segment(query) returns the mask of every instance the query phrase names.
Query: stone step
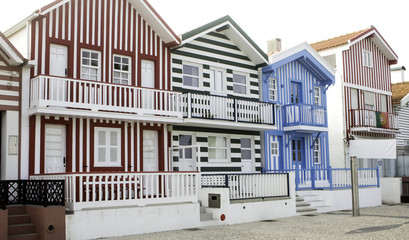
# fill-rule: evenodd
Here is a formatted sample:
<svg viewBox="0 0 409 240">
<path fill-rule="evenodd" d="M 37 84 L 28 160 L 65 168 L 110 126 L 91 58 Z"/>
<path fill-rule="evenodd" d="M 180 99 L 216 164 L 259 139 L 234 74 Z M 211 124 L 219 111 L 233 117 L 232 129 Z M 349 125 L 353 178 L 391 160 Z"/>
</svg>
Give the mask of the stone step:
<svg viewBox="0 0 409 240">
<path fill-rule="evenodd" d="M 26 214 L 26 210 L 25 206 L 13 206 L 11 207 L 7 207 L 9 217 L 11 215 L 17 215 Z"/>
<path fill-rule="evenodd" d="M 8 240 L 40 240 L 40 235 L 37 233 L 31 233 L 27 234 L 20 234 L 10 235 L 8 236 Z"/>
<path fill-rule="evenodd" d="M 35 231 L 34 224 L 30 223 L 26 223 L 22 224 L 9 224 L 8 227 L 8 235 L 25 234 L 31 233 L 35 233 Z"/>
<path fill-rule="evenodd" d="M 315 208 L 305 207 L 307 208 L 297 208 L 296 211 L 298 213 L 305 213 L 309 212 L 307 213 L 313 212 L 317 212 L 317 209 Z"/>
<path fill-rule="evenodd" d="M 206 207 L 201 206 L 200 209 L 200 213 L 206 213 Z"/>
<path fill-rule="evenodd" d="M 296 205 L 297 208 L 302 207 L 312 206 L 311 205 L 311 204 L 307 202 L 297 202 Z"/>
<path fill-rule="evenodd" d="M 8 224 L 11 225 L 16 224 L 20 224 L 31 223 L 31 216 L 27 214 L 20 214 L 16 215 L 9 215 L 8 218 Z"/>
<path fill-rule="evenodd" d="M 210 213 L 208 213 L 204 212 L 206 213 L 201 213 L 200 216 L 200 221 L 208 221 L 213 220 L 212 214 Z"/>
<path fill-rule="evenodd" d="M 304 198 L 300 197 L 296 197 L 296 202 L 300 202 L 304 201 Z"/>
</svg>

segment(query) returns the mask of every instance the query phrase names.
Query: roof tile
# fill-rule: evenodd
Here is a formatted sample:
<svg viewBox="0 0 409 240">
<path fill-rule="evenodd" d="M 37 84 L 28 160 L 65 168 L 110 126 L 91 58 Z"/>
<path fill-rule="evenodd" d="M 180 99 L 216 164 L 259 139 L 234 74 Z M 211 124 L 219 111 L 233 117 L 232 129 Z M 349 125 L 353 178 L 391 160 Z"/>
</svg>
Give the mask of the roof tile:
<svg viewBox="0 0 409 240">
<path fill-rule="evenodd" d="M 403 97 L 404 98 L 409 92 L 409 82 L 404 82 L 402 83 L 392 84 L 392 103 L 395 104 L 399 104 Z"/>
<path fill-rule="evenodd" d="M 340 36 L 336 37 L 326 40 L 310 44 L 316 51 L 319 51 L 335 47 L 343 45 L 347 43 L 348 43 L 349 40 L 362 33 L 365 31 L 369 30 L 368 29 L 365 29 L 358 31 Z"/>
</svg>

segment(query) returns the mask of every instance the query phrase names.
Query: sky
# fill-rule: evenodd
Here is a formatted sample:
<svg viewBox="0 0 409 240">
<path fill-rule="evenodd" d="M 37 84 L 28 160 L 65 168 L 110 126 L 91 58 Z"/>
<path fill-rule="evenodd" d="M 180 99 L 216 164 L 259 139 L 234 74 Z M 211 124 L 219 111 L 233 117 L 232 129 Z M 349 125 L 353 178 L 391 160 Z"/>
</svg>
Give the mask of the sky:
<svg viewBox="0 0 409 240">
<path fill-rule="evenodd" d="M 226 15 L 230 15 L 247 34 L 266 52 L 266 41 L 275 38 L 281 38 L 283 49 L 290 48 L 302 42 L 312 43 L 323 40 L 375 26 L 399 58 L 398 64 L 409 68 L 409 1 L 403 0 L 344 0 L 340 1 L 330 0 L 226 0 L 148 0 L 149 2 L 176 34 L 182 34 Z M 5 31 L 37 9 L 53 1 L 51 0 L 0 0 L 0 31 Z"/>
</svg>

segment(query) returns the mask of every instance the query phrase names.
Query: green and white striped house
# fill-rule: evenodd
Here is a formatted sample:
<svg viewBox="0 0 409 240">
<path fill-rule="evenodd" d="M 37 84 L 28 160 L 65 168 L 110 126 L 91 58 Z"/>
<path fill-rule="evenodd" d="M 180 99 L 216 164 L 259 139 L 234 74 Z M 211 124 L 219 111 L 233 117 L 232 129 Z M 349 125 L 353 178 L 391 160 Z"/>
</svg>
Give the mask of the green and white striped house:
<svg viewBox="0 0 409 240">
<path fill-rule="evenodd" d="M 199 169 L 203 172 L 244 172 L 249 173 L 261 170 L 261 156 L 260 131 L 275 129 L 275 104 L 260 102 L 260 87 L 258 69 L 268 64 L 268 57 L 228 15 L 182 35 L 182 44 L 172 50 L 172 90 L 183 92 L 183 112 L 184 120 L 183 124 L 173 126 L 172 134 L 173 158 L 173 169 L 181 171 L 189 171 Z M 188 148 L 177 151 L 177 146 L 197 146 L 194 148 Z"/>
</svg>

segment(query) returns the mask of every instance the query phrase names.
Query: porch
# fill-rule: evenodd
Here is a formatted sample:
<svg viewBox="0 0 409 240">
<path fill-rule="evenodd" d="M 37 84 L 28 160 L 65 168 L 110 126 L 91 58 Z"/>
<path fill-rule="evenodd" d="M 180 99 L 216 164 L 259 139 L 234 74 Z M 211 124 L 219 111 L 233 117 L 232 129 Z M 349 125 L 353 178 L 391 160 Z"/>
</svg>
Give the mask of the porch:
<svg viewBox="0 0 409 240">
<path fill-rule="evenodd" d="M 351 131 L 356 132 L 368 132 L 390 134 L 400 134 L 397 114 L 365 109 L 351 109 L 349 114 Z"/>
<path fill-rule="evenodd" d="M 70 115 L 94 117 L 100 117 L 105 114 L 111 118 L 140 119 L 157 116 L 164 117 L 168 120 L 173 118 L 178 122 L 182 122 L 182 111 L 181 107 L 182 99 L 182 93 L 178 92 L 154 89 L 100 82 L 48 76 L 41 75 L 30 80 L 30 114 L 42 113 L 44 114 L 51 113 L 53 114 L 58 113 L 66 115 Z"/>
<path fill-rule="evenodd" d="M 327 118 L 327 112 L 326 107 L 322 106 L 306 104 L 289 104 L 284 106 L 283 107 L 283 114 L 284 118 L 283 125 L 285 131 L 292 131 L 296 130 L 309 131 L 327 131 L 327 125 L 328 127 Z"/>
<path fill-rule="evenodd" d="M 225 128 L 232 128 L 232 122 L 235 123 L 234 128 L 241 127 L 239 128 L 258 129 L 268 129 L 275 128 L 275 104 L 253 100 L 197 93 L 184 93 L 182 99 L 182 108 L 184 120 L 184 125 L 190 125 L 197 126 L 197 125 L 213 127 L 221 126 Z"/>
</svg>

